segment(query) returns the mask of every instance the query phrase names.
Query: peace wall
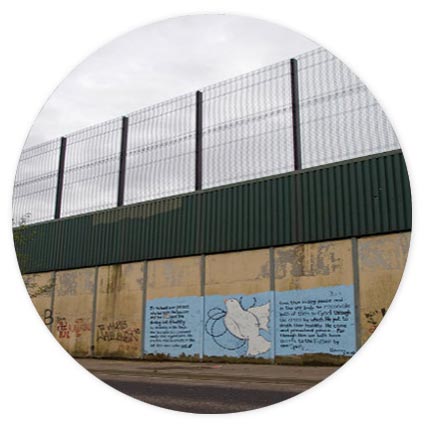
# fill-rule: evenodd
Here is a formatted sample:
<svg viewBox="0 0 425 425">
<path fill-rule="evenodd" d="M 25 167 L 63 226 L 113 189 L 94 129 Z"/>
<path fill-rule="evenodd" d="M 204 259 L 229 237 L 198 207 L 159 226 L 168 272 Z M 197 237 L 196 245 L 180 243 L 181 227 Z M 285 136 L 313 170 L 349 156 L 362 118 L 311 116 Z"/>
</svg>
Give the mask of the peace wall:
<svg viewBox="0 0 425 425">
<path fill-rule="evenodd" d="M 63 347 L 74 357 L 90 357 L 200 360 L 209 361 L 276 362 L 286 364 L 341 364 L 351 357 L 370 336 L 388 311 L 399 284 L 407 257 L 410 231 L 383 235 L 318 242 L 233 252 L 137 262 L 62 271 L 24 275 L 24 280 L 38 313 Z"/>
</svg>

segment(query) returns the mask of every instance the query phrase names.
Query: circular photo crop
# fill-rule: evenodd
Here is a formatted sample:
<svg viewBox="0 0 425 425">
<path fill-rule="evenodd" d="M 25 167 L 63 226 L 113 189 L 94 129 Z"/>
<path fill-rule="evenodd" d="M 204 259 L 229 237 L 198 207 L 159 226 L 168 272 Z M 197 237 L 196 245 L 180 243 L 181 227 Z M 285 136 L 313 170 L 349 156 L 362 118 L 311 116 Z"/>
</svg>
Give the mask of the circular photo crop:
<svg viewBox="0 0 425 425">
<path fill-rule="evenodd" d="M 409 248 L 411 225 L 411 199 L 408 173 L 396 135 L 383 110 L 364 83 L 338 58 L 306 37 L 269 22 L 231 15 L 197 15 L 175 18 L 142 27 L 109 43 L 80 64 L 52 94 L 34 123 L 19 160 L 13 191 L 13 230 L 17 257 L 25 285 L 39 315 L 61 346 L 82 365 L 107 384 L 132 397 L 160 407 L 193 413 L 228 413 L 256 409 L 288 399 L 321 382 L 351 358 L 371 336 L 387 312 L 402 277 Z"/>
</svg>

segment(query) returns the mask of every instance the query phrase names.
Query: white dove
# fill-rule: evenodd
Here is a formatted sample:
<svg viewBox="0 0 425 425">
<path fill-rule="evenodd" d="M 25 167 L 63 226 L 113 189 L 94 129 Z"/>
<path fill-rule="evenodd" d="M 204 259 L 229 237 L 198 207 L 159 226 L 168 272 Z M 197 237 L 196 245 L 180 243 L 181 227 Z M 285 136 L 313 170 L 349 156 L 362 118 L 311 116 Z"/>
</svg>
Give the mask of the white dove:
<svg viewBox="0 0 425 425">
<path fill-rule="evenodd" d="M 237 299 L 225 299 L 225 303 L 227 310 L 226 314 L 224 318 L 224 323 L 229 332 L 238 338 L 243 340 L 247 340 L 248 344 L 247 355 L 255 356 L 259 354 L 264 353 L 270 349 L 271 343 L 262 336 L 260 334 L 260 329 L 268 331 L 268 325 L 270 310 L 270 302 L 261 306 L 254 307 L 244 310 Z"/>
</svg>

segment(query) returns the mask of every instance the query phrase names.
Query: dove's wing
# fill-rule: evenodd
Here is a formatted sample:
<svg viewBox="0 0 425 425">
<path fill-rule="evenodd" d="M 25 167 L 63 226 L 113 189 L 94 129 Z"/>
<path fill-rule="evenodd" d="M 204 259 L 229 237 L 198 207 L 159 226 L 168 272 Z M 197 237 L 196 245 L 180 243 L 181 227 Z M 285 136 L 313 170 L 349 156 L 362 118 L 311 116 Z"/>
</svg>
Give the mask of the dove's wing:
<svg viewBox="0 0 425 425">
<path fill-rule="evenodd" d="M 268 331 L 268 325 L 270 313 L 270 302 L 268 302 L 268 303 L 261 306 L 253 307 L 249 308 L 247 311 L 255 315 L 258 320 L 259 324 L 259 328 Z"/>
</svg>

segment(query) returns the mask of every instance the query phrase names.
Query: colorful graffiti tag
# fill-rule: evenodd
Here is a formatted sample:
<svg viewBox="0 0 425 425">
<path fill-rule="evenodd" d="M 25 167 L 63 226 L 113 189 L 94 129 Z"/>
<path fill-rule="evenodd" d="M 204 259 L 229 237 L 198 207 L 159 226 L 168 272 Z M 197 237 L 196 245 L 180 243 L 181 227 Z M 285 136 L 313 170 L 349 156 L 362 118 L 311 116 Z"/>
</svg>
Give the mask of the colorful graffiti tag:
<svg viewBox="0 0 425 425">
<path fill-rule="evenodd" d="M 56 317 L 56 323 L 57 335 L 60 340 L 64 338 L 69 339 L 73 336 L 77 338 L 81 337 L 85 333 L 91 331 L 91 323 L 87 319 L 81 318 L 76 319 L 72 321 L 68 321 L 66 317 Z"/>
</svg>

